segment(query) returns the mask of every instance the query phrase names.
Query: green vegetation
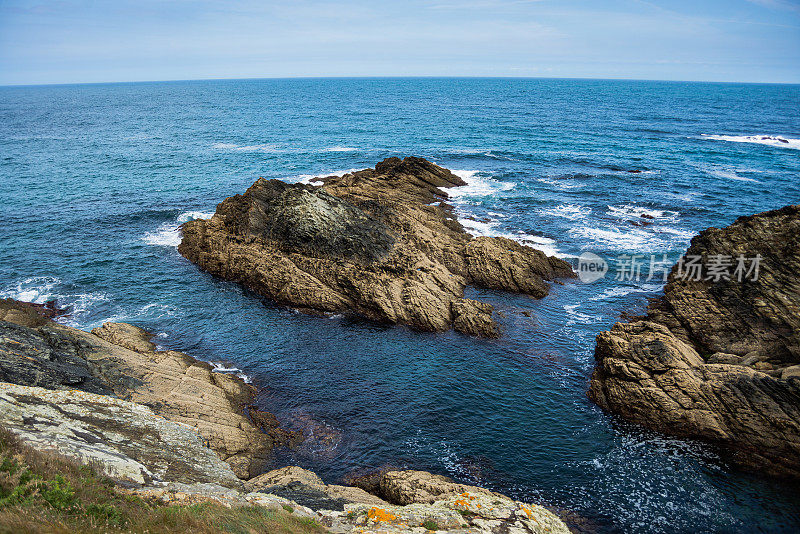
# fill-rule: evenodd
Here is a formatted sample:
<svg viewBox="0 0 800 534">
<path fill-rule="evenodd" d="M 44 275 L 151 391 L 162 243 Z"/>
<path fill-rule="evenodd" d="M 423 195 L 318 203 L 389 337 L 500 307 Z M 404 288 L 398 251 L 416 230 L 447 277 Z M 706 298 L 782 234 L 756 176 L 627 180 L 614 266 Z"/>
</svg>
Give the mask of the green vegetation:
<svg viewBox="0 0 800 534">
<path fill-rule="evenodd" d="M 422 523 L 422 526 L 428 530 L 433 531 L 435 531 L 439 529 L 438 525 L 435 521 L 431 520 L 427 520 Z"/>
<path fill-rule="evenodd" d="M 324 532 L 322 526 L 312 519 L 296 517 L 283 510 L 273 511 L 260 506 L 240 506 L 229 508 L 213 501 L 187 505 L 167 504 L 160 501 L 144 499 L 137 495 L 118 490 L 110 479 L 102 476 L 91 466 L 83 466 L 52 454 L 37 451 L 19 442 L 10 432 L 0 429 L 0 534 L 35 533 L 118 533 L 127 532 L 161 534 L 180 532 L 245 534 L 259 532 L 286 534 L 314 534 Z"/>
</svg>

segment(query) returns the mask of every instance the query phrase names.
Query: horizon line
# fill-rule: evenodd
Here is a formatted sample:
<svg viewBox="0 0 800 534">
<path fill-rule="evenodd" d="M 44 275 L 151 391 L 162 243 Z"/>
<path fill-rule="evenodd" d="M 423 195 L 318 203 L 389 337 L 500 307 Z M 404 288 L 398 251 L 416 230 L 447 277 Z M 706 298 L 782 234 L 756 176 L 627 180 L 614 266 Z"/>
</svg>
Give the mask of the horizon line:
<svg viewBox="0 0 800 534">
<path fill-rule="evenodd" d="M 732 84 L 765 85 L 800 85 L 800 81 L 790 82 L 719 81 L 711 80 L 635 78 L 617 77 L 527 76 L 495 76 L 473 75 L 343 75 L 341 76 L 276 76 L 254 77 L 218 77 L 196 78 L 116 81 L 77 82 L 20 83 L 0 84 L 0 88 L 73 86 L 82 85 L 113 85 L 147 83 L 222 81 L 294 80 L 357 79 L 463 79 L 552 80 L 621 81 L 683 83 Z"/>
</svg>

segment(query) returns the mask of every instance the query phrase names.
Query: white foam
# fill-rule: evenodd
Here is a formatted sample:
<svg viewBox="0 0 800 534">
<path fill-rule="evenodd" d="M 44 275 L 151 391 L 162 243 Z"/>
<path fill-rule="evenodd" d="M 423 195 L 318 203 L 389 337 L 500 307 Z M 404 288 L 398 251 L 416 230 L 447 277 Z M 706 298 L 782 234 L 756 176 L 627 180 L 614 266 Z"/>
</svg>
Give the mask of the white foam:
<svg viewBox="0 0 800 534">
<path fill-rule="evenodd" d="M 585 219 L 592 212 L 591 208 L 572 204 L 563 204 L 550 208 L 545 208 L 540 210 L 541 215 L 564 218 L 575 221 Z"/>
<path fill-rule="evenodd" d="M 245 152 L 279 152 L 281 148 L 276 145 L 265 144 L 251 145 L 239 145 L 231 143 L 214 143 L 211 148 L 222 150 Z"/>
<path fill-rule="evenodd" d="M 148 232 L 141 239 L 146 243 L 154 246 L 173 247 L 178 247 L 181 241 L 180 225 L 191 220 L 211 218 L 214 214 L 213 212 L 189 211 L 178 215 L 175 221 L 162 224 L 156 231 Z"/>
<path fill-rule="evenodd" d="M 602 293 L 589 298 L 590 301 L 600 301 L 613 299 L 634 293 L 653 293 L 657 292 L 662 288 L 662 284 L 647 284 L 640 286 L 635 286 L 631 287 L 627 286 L 620 286 L 607 289 Z"/>
<path fill-rule="evenodd" d="M 53 299 L 52 292 L 56 285 L 60 284 L 61 280 L 54 277 L 44 276 L 42 277 L 32 277 L 8 286 L 3 289 L 0 293 L 0 298 L 10 298 L 16 300 L 41 304 Z"/>
<path fill-rule="evenodd" d="M 604 319 L 600 316 L 587 314 L 577 311 L 577 308 L 581 305 L 577 304 L 575 305 L 564 305 L 563 307 L 569 318 L 566 324 L 569 326 L 577 324 L 590 324 L 599 322 Z"/>
<path fill-rule="evenodd" d="M 516 241 L 522 244 L 541 251 L 550 256 L 559 256 L 560 254 L 555 246 L 555 240 L 546 237 L 533 235 L 518 231 L 514 233 L 499 228 L 499 221 L 492 219 L 488 221 L 483 221 L 475 220 L 466 216 L 459 216 L 458 221 L 464 228 L 469 233 L 474 236 L 503 237 Z"/>
<path fill-rule="evenodd" d="M 766 145 L 776 147 L 792 149 L 800 149 L 800 139 L 787 138 L 782 136 L 760 135 L 720 135 L 702 134 L 701 138 L 706 139 L 724 141 L 746 143 L 752 143 Z"/>
<path fill-rule="evenodd" d="M 514 188 L 515 184 L 511 182 L 505 182 L 488 177 L 482 176 L 480 171 L 460 170 L 454 170 L 451 172 L 466 182 L 467 185 L 448 188 L 447 192 L 450 197 L 455 200 L 462 200 L 466 198 L 483 197 L 493 195 L 496 193 L 510 190 Z"/>
<path fill-rule="evenodd" d="M 761 183 L 760 181 L 755 179 L 738 175 L 736 171 L 732 170 L 724 169 L 712 169 L 708 171 L 711 175 L 722 178 L 739 181 L 744 181 L 748 182 Z"/>
<path fill-rule="evenodd" d="M 331 146 L 333 147 L 328 147 L 324 149 L 323 148 L 323 152 L 353 152 L 359 150 L 356 148 L 344 146 Z"/>
<path fill-rule="evenodd" d="M 217 372 L 227 373 L 231 373 L 242 372 L 240 368 L 233 366 L 228 367 L 225 363 L 219 362 L 209 362 L 212 366 L 213 370 Z"/>
<path fill-rule="evenodd" d="M 571 182 L 565 179 L 557 180 L 546 178 L 537 178 L 538 182 L 555 187 L 562 190 L 567 189 L 574 189 L 583 187 L 583 184 L 575 182 Z"/>
<path fill-rule="evenodd" d="M 595 245 L 599 244 L 614 250 L 627 251 L 638 253 L 657 253 L 688 241 L 694 234 L 693 232 L 669 227 L 628 228 L 624 229 L 610 226 L 608 227 L 576 227 L 569 230 L 570 235 L 591 240 Z"/>
<path fill-rule="evenodd" d="M 58 307 L 69 309 L 69 315 L 61 319 L 64 323 L 76 326 L 80 325 L 83 318 L 97 305 L 110 302 L 110 297 L 104 293 L 99 292 L 93 293 L 78 293 L 65 288 L 61 279 L 49 276 L 42 276 L 38 277 L 31 277 L 5 287 L 0 293 L 0 298 L 10 298 L 21 301 L 43 304 L 49 301 L 56 301 Z"/>
<path fill-rule="evenodd" d="M 626 205 L 615 206 L 607 205 L 609 214 L 617 218 L 627 220 L 666 220 L 673 221 L 677 219 L 679 214 L 677 211 L 667 210 L 661 210 L 637 206 L 636 205 L 624 204 Z M 641 217 L 645 215 L 648 217 Z"/>
<path fill-rule="evenodd" d="M 250 384 L 252 381 L 251 377 L 245 374 L 242 370 L 237 367 L 233 366 L 228 366 L 221 362 L 213 362 L 208 362 L 212 367 L 213 372 L 228 374 L 232 374 L 243 380 L 245 383 Z"/>
</svg>

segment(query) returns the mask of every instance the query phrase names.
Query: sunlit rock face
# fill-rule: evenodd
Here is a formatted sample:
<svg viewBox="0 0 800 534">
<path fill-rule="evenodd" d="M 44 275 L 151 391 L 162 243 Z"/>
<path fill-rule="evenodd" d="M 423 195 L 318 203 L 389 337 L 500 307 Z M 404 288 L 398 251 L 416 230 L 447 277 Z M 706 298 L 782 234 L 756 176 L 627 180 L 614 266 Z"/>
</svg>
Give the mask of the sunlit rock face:
<svg viewBox="0 0 800 534">
<path fill-rule="evenodd" d="M 275 180 L 258 179 L 244 194 L 231 197 L 220 203 L 212 219 L 190 221 L 183 226 L 183 237 L 179 252 L 208 272 L 238 282 L 276 302 L 309 311 L 351 313 L 382 322 L 407 325 L 423 331 L 443 331 L 452 328 L 470 335 L 493 337 L 500 335 L 490 304 L 463 298 L 466 285 L 518 292 L 541 299 L 550 291 L 546 281 L 575 276 L 568 263 L 500 236 L 473 238 L 458 224 L 452 207 L 446 204 L 446 188 L 466 185 L 457 175 L 424 159 L 410 158 L 388 158 L 372 169 L 321 179 L 322 185 L 288 184 Z"/>
</svg>

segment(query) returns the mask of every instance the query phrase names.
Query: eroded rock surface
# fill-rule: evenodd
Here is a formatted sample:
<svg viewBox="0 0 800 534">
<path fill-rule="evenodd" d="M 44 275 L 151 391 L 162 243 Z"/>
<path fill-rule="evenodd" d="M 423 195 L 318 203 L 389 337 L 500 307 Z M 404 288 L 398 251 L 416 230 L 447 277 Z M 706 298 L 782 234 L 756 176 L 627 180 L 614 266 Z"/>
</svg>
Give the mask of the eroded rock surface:
<svg viewBox="0 0 800 534">
<path fill-rule="evenodd" d="M 108 476 L 119 481 L 135 484 L 151 484 L 156 482 L 213 483 L 229 487 L 238 487 L 241 483 L 229 466 L 204 444 L 203 440 L 192 428 L 166 420 L 144 406 L 105 395 L 87 393 L 79 390 L 61 391 L 4 383 L 0 383 L 0 422 L 2 426 L 39 450 L 53 452 L 99 468 Z"/>
<path fill-rule="evenodd" d="M 379 474 L 378 490 L 385 501 L 358 488 L 324 484 L 315 474 L 297 467 L 286 467 L 260 476 L 244 484 L 249 502 L 274 503 L 276 497 L 289 500 L 289 507 L 299 507 L 304 513 L 314 517 L 333 532 L 425 532 L 430 530 L 484 533 L 568 533 L 567 527 L 555 514 L 540 506 L 517 501 L 485 489 L 456 483 L 445 477 L 422 471 L 390 471 Z"/>
<path fill-rule="evenodd" d="M 376 321 L 408 325 L 421 331 L 443 331 L 452 328 L 471 335 L 494 337 L 499 335 L 490 304 L 463 298 L 467 284 L 524 293 L 540 299 L 550 291 L 546 281 L 575 276 L 568 263 L 505 238 L 472 237 L 457 223 L 452 207 L 448 206 L 446 188 L 466 185 L 458 176 L 421 158 L 404 158 L 389 158 L 372 169 L 323 179 L 323 185 L 287 184 L 277 180 L 258 179 L 243 195 L 235 195 L 220 203 L 212 219 L 186 222 L 179 252 L 206 271 L 241 284 L 281 304 L 316 312 L 354 313 Z"/>
<path fill-rule="evenodd" d="M 25 385 L 40 386 L 53 389 L 79 389 L 87 392 L 109 394 L 147 406 L 156 414 L 193 427 L 219 456 L 229 464 L 240 478 L 246 479 L 261 474 L 274 446 L 295 442 L 300 438 L 297 434 L 281 430 L 275 417 L 251 407 L 257 390 L 233 375 L 214 372 L 209 364 L 175 351 L 158 351 L 145 330 L 123 323 L 108 323 L 90 333 L 58 324 L 13 301 L 2 301 L 5 320 L 0 320 L 0 380 Z"/>
<path fill-rule="evenodd" d="M 685 257 L 701 255 L 706 266 L 717 254 L 734 258 L 731 274 L 735 272 L 737 256 L 761 257 L 757 281 L 753 275 L 716 280 L 684 280 L 676 266 L 671 273 L 663 295 L 650 304 L 647 316 L 629 323 L 620 323 L 597 337 L 596 355 L 597 365 L 591 380 L 590 397 L 605 409 L 660 432 L 686 437 L 702 438 L 722 445 L 738 464 L 776 475 L 800 478 L 800 346 L 800 205 L 740 218 L 724 229 L 709 228 L 693 239 Z"/>
</svg>

